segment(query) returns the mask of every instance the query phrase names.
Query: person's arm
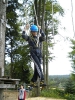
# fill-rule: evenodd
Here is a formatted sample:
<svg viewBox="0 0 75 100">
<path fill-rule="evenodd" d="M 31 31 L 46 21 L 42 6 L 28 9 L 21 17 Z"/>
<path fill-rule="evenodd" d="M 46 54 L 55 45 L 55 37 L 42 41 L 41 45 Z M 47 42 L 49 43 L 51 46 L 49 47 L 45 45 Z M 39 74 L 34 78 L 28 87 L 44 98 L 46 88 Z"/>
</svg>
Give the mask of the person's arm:
<svg viewBox="0 0 75 100">
<path fill-rule="evenodd" d="M 42 30 L 41 28 L 40 31 L 41 36 L 39 37 L 40 41 L 44 41 L 45 39 L 45 34 Z"/>
<path fill-rule="evenodd" d="M 26 99 L 26 91 L 24 91 L 24 100 Z"/>
<path fill-rule="evenodd" d="M 19 96 L 18 95 L 18 100 L 19 100 Z"/>
<path fill-rule="evenodd" d="M 29 37 L 25 32 L 24 30 L 22 33 L 22 38 L 26 40 L 27 42 L 29 38 Z"/>
</svg>

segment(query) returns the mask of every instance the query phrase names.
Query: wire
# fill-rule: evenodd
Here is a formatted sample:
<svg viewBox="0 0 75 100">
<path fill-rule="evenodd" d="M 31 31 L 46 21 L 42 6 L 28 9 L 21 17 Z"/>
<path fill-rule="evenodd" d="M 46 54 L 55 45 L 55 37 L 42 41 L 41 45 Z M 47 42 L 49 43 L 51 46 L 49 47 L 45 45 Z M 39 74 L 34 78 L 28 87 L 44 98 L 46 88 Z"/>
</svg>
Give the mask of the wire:
<svg viewBox="0 0 75 100">
<path fill-rule="evenodd" d="M 74 24 L 73 13 L 73 4 L 72 0 L 71 1 L 71 6 L 72 10 L 71 11 L 72 23 L 74 35 L 75 38 L 75 33 Z"/>
</svg>

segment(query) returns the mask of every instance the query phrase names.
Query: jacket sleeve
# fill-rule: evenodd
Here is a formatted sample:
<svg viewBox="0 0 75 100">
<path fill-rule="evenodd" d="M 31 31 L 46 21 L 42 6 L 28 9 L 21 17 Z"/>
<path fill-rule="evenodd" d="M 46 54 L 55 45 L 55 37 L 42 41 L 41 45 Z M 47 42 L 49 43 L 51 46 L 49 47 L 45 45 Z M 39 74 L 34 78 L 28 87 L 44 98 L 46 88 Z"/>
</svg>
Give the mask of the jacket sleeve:
<svg viewBox="0 0 75 100">
<path fill-rule="evenodd" d="M 26 99 L 26 91 L 24 91 L 24 100 Z"/>
<path fill-rule="evenodd" d="M 44 41 L 45 39 L 45 34 L 40 28 L 40 32 L 41 36 L 39 38 L 40 42 Z"/>
<path fill-rule="evenodd" d="M 26 40 L 27 42 L 29 38 L 29 37 L 25 32 L 24 30 L 22 33 L 22 38 Z"/>
<path fill-rule="evenodd" d="M 19 96 L 18 95 L 18 100 L 19 100 Z"/>
</svg>

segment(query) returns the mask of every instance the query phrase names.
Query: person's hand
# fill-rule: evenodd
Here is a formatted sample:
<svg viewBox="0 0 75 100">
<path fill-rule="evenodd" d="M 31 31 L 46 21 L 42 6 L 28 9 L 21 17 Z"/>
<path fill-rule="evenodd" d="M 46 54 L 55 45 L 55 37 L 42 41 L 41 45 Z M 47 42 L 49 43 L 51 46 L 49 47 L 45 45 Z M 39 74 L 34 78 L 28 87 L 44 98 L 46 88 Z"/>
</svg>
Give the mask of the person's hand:
<svg viewBox="0 0 75 100">
<path fill-rule="evenodd" d="M 24 31 L 29 30 L 30 26 L 29 24 L 26 24 L 24 28 Z"/>
<path fill-rule="evenodd" d="M 38 25 L 38 28 L 41 29 L 41 26 Z"/>
<path fill-rule="evenodd" d="M 24 27 L 24 31 L 26 31 L 26 27 Z"/>
<path fill-rule="evenodd" d="M 28 23 L 27 23 L 25 27 L 26 30 L 29 30 L 30 26 Z"/>
</svg>

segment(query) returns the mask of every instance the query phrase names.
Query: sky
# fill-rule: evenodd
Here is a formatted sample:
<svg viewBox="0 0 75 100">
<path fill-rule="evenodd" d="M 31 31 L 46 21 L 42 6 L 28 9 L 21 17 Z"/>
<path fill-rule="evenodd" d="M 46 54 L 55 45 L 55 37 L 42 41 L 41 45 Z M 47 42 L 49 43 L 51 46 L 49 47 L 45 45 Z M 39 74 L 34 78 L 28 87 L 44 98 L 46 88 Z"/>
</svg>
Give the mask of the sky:
<svg viewBox="0 0 75 100">
<path fill-rule="evenodd" d="M 72 22 L 72 18 L 71 14 L 72 9 L 71 4 L 71 0 L 58 0 L 59 3 L 62 8 L 64 9 L 65 13 L 64 17 L 60 17 L 59 19 L 61 23 L 59 26 L 58 33 L 61 34 L 54 37 L 54 42 L 56 43 L 52 52 L 54 53 L 55 57 L 55 59 L 53 61 L 49 62 L 49 75 L 67 75 L 71 73 L 72 71 L 71 62 L 69 58 L 68 57 L 68 52 L 72 51 L 71 50 L 70 45 L 71 45 L 70 43 L 66 38 L 66 37 L 73 38 L 74 38 L 74 35 Z M 73 4 L 73 6 L 74 8 L 75 2 L 75 0 L 72 0 Z M 73 14 L 73 18 L 74 18 L 75 18 L 74 13 L 72 13 Z M 73 12 L 74 12 L 75 9 L 73 8 Z M 73 19 L 73 22 L 75 22 L 75 20 Z M 65 30 L 62 28 L 65 27 Z"/>
</svg>

